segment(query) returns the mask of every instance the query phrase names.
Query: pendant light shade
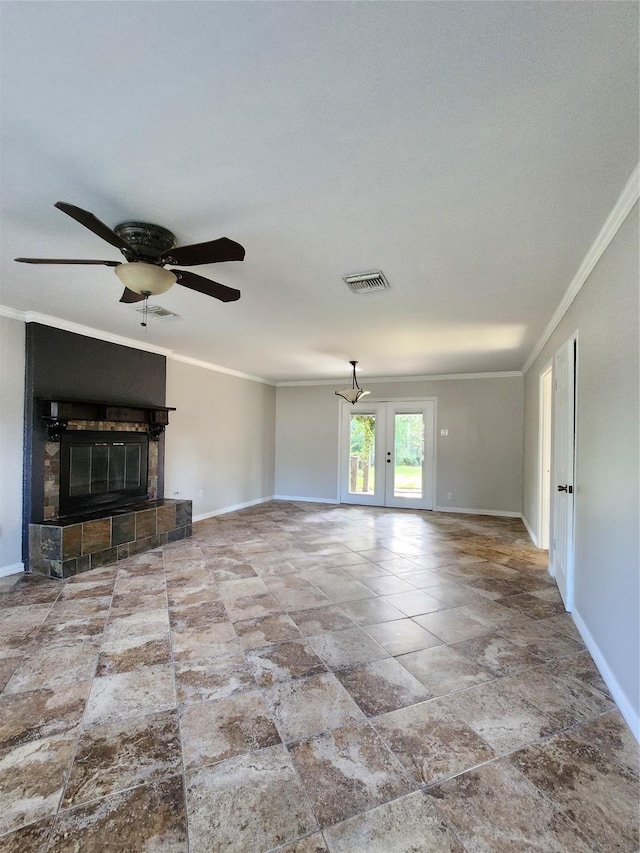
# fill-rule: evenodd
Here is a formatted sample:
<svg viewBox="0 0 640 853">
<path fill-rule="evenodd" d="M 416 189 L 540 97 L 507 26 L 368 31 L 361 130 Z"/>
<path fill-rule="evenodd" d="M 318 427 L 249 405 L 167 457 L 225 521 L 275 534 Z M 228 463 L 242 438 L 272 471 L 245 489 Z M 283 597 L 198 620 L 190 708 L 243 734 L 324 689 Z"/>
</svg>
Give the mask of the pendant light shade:
<svg viewBox="0 0 640 853">
<path fill-rule="evenodd" d="M 341 397 L 351 404 L 355 404 L 364 396 L 371 393 L 367 390 L 363 390 L 359 385 L 356 376 L 356 369 L 357 361 L 350 361 L 352 368 L 352 373 L 351 382 L 341 390 L 333 392 L 337 395 Z"/>
<path fill-rule="evenodd" d="M 176 274 L 157 265 L 143 262 L 120 263 L 115 269 L 116 274 L 127 289 L 144 296 L 158 295 L 167 291 L 177 280 Z"/>
</svg>

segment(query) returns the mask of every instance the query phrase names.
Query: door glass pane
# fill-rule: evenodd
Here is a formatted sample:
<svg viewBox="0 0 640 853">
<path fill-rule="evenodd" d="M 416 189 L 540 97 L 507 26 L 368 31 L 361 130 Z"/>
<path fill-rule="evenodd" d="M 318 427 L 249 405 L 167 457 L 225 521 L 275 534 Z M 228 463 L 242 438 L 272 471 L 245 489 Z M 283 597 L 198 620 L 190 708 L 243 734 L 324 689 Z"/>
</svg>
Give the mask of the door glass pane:
<svg viewBox="0 0 640 853">
<path fill-rule="evenodd" d="M 352 414 L 350 418 L 350 453 L 349 476 L 349 494 L 357 494 L 374 495 L 375 491 L 375 414 Z"/>
<path fill-rule="evenodd" d="M 125 468 L 126 450 L 124 444 L 114 444 L 111 448 L 109 463 L 109 491 L 122 490 L 125 486 Z"/>
<path fill-rule="evenodd" d="M 98 494 L 108 492 L 108 458 L 109 448 L 105 443 L 104 445 L 93 445 L 91 448 L 91 494 Z"/>
<path fill-rule="evenodd" d="M 69 494 L 73 496 L 89 495 L 91 491 L 91 448 L 88 446 L 79 446 L 71 445 L 70 450 L 69 483 Z"/>
<path fill-rule="evenodd" d="M 141 485 L 141 448 L 137 445 L 127 445 L 126 450 L 125 483 L 125 488 L 136 488 Z"/>
<path fill-rule="evenodd" d="M 394 479 L 394 497 L 417 498 L 422 498 L 423 494 L 424 429 L 424 417 L 422 413 L 396 413 L 394 427 L 394 446 L 395 450 Z"/>
</svg>

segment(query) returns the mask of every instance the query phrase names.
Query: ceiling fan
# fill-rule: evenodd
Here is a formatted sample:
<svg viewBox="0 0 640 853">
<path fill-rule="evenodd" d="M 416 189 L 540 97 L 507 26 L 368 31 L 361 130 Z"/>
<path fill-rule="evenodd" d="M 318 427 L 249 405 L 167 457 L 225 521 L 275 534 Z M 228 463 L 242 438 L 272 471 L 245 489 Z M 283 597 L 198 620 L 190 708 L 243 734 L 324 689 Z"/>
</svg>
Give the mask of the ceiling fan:
<svg viewBox="0 0 640 853">
<path fill-rule="evenodd" d="M 188 271 L 163 268 L 168 264 L 187 266 L 232 261 L 243 261 L 246 252 L 239 243 L 224 237 L 209 242 L 177 247 L 175 237 L 169 230 L 153 224 L 137 222 L 124 222 L 111 229 L 91 213 L 69 203 L 57 202 L 55 206 L 110 244 L 120 250 L 126 262 L 106 260 L 15 258 L 17 262 L 37 264 L 70 264 L 103 265 L 115 268 L 116 274 L 125 287 L 120 302 L 135 303 L 166 291 L 175 283 L 225 302 L 237 301 L 240 297 L 240 291 Z"/>
</svg>

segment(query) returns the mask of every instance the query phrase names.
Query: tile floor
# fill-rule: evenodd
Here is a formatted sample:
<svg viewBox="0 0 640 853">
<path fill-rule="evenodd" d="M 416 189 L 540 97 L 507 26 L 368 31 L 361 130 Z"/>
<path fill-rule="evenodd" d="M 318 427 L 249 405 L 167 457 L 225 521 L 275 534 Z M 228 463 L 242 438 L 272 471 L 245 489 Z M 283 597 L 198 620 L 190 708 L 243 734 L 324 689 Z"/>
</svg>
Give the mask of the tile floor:
<svg viewBox="0 0 640 853">
<path fill-rule="evenodd" d="M 543 554 L 532 548 L 521 524 L 515 520 L 354 507 L 272 502 L 194 525 L 194 537 L 63 583 L 25 575 L 0 579 L 0 851 L 252 853 L 407 853 L 419 851 L 635 851 L 638 847 L 638 750 L 545 571 Z"/>
</svg>

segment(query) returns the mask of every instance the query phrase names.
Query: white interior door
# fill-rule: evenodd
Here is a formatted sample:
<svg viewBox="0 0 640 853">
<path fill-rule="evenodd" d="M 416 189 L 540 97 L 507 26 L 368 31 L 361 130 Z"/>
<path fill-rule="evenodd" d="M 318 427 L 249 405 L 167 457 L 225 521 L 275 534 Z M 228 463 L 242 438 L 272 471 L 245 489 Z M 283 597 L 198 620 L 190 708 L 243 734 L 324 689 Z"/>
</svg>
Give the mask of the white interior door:
<svg viewBox="0 0 640 853">
<path fill-rule="evenodd" d="M 434 424 L 435 404 L 431 399 L 416 402 L 343 404 L 342 415 L 341 487 L 340 492 L 342 502 L 369 505 L 426 509 L 433 509 L 434 463 Z"/>
<path fill-rule="evenodd" d="M 564 344 L 554 357 L 553 422 L 552 516 L 550 559 L 550 570 L 555 579 L 567 610 L 571 612 L 573 605 L 574 524 L 574 469 L 575 447 L 575 387 L 576 341 L 572 338 Z"/>
</svg>

